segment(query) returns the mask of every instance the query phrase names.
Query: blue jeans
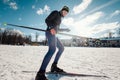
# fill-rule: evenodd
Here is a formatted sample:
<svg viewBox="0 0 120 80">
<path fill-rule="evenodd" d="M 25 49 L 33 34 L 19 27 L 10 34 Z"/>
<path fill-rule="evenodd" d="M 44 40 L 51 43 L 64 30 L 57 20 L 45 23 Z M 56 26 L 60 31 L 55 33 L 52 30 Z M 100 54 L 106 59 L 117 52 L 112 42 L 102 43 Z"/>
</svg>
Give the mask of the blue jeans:
<svg viewBox="0 0 120 80">
<path fill-rule="evenodd" d="M 56 50 L 56 46 L 58 49 L 58 51 L 55 58 L 53 63 L 56 63 L 57 64 L 59 59 L 61 55 L 64 50 L 64 46 L 63 45 L 58 38 L 54 35 L 52 35 L 48 30 L 46 33 L 46 37 L 48 41 L 48 43 L 49 49 L 43 60 L 41 67 L 39 71 L 46 71 L 46 68 L 51 59 L 51 58 L 55 52 Z"/>
</svg>

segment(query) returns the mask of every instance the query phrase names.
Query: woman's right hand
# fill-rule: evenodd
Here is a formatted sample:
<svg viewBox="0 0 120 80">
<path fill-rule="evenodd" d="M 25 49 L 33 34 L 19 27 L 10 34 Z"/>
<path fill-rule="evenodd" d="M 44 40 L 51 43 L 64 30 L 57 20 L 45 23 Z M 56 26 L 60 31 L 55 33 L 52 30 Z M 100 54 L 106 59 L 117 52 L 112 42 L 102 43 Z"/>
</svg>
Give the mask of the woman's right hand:
<svg viewBox="0 0 120 80">
<path fill-rule="evenodd" d="M 52 35 L 55 35 L 56 34 L 56 30 L 55 29 L 51 29 L 50 31 Z"/>
</svg>

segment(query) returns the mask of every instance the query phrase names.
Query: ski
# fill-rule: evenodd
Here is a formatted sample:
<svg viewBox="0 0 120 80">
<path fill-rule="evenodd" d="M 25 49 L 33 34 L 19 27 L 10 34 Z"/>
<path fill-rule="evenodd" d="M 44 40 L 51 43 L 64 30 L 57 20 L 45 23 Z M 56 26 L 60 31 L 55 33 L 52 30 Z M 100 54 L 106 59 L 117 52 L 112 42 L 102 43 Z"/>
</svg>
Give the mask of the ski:
<svg viewBox="0 0 120 80">
<path fill-rule="evenodd" d="M 110 78 L 108 76 L 102 75 L 97 75 L 85 74 L 74 73 L 68 72 L 60 72 L 62 73 L 54 72 L 46 72 L 46 74 L 53 74 L 59 76 L 57 75 L 65 76 L 69 76 L 73 77 L 71 76 L 75 77 L 73 76 L 82 77 L 97 77 Z M 37 73 L 37 71 L 21 71 L 24 73 Z"/>
<path fill-rule="evenodd" d="M 61 75 L 68 76 L 72 76 L 85 77 L 106 77 L 108 76 L 100 75 L 95 75 L 83 74 L 76 73 L 64 72 L 59 73 L 55 72 L 46 72 L 46 74 L 52 74 Z"/>
</svg>

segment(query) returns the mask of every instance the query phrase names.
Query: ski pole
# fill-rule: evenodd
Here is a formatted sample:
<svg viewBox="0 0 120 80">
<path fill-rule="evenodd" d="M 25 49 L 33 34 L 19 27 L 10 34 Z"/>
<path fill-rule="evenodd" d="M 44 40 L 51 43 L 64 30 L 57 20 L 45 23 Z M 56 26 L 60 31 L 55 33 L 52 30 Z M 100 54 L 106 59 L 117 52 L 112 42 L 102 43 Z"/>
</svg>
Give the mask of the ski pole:
<svg viewBox="0 0 120 80">
<path fill-rule="evenodd" d="M 35 30 L 42 31 L 46 32 L 46 30 L 36 28 L 25 26 L 21 26 L 13 24 L 6 24 L 8 25 L 16 27 L 25 28 Z"/>
<path fill-rule="evenodd" d="M 40 31 L 46 32 L 46 30 L 42 29 L 36 28 L 25 26 L 23 26 L 12 24 L 5 23 L 4 25 L 6 26 L 7 25 L 17 27 L 29 29 Z M 57 34 L 68 36 L 81 38 L 86 38 L 84 37 L 83 37 L 76 35 L 64 33 L 60 33 L 60 32 Z"/>
</svg>

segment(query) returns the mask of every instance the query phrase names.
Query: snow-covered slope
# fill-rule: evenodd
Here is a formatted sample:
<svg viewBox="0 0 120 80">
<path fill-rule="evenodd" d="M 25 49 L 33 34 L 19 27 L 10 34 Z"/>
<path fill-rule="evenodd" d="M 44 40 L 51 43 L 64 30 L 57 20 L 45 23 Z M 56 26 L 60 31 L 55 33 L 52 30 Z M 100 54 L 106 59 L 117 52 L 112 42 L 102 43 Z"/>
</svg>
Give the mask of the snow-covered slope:
<svg viewBox="0 0 120 80">
<path fill-rule="evenodd" d="M 60 59 L 59 64 L 58 66 L 64 69 L 65 71 L 78 73 L 83 74 L 88 74 L 93 75 L 91 74 L 100 75 L 105 75 L 109 77 L 111 78 L 95 77 L 83 77 L 85 76 L 77 77 L 60 76 L 56 77 L 55 75 L 47 75 L 47 77 L 51 80 L 120 80 L 120 48 L 89 48 L 71 47 L 66 47 L 64 52 Z M 31 73 L 24 73 L 21 71 L 38 71 L 44 56 L 46 53 L 48 49 L 48 47 L 46 46 L 14 46 L 0 45 L 0 80 L 34 80 L 36 74 L 35 72 Z M 47 71 L 49 71 L 50 67 L 55 56 L 56 55 L 54 55 L 48 67 L 47 66 Z"/>
</svg>

